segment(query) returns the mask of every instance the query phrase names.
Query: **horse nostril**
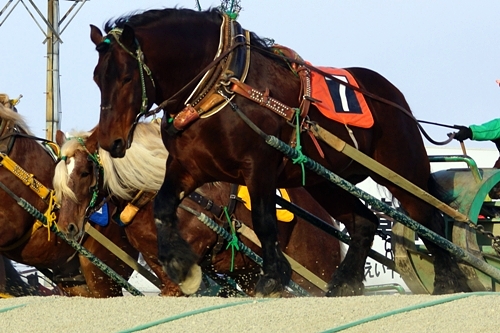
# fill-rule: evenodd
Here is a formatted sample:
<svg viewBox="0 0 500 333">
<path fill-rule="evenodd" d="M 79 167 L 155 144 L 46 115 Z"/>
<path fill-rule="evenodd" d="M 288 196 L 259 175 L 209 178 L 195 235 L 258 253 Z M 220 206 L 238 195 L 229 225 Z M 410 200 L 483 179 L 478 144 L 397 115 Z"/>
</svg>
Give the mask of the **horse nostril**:
<svg viewBox="0 0 500 333">
<path fill-rule="evenodd" d="M 113 143 L 113 144 L 109 152 L 113 158 L 120 158 L 124 156 L 125 154 L 125 143 L 123 139 L 116 139 Z"/>
<path fill-rule="evenodd" d="M 67 228 L 67 232 L 69 237 L 72 238 L 74 238 L 78 232 L 79 229 L 78 228 L 74 223 L 70 223 Z"/>
</svg>

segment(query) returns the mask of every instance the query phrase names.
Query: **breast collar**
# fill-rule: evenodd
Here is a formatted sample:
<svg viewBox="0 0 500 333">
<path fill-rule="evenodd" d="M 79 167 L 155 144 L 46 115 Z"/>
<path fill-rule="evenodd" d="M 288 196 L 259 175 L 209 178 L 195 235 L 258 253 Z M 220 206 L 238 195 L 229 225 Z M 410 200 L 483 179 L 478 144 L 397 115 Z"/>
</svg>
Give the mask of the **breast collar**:
<svg viewBox="0 0 500 333">
<path fill-rule="evenodd" d="M 237 78 L 239 81 L 244 82 L 248 73 L 250 58 L 250 49 L 249 45 L 250 37 L 250 32 L 242 29 L 238 22 L 229 18 L 226 14 L 222 14 L 223 19 L 220 30 L 220 40 L 218 49 L 214 59 L 216 59 L 226 50 L 230 48 L 236 43 L 245 43 L 245 45 L 237 47 L 215 66 L 211 68 L 205 73 L 184 103 L 185 107 L 180 112 L 175 115 L 170 116 L 174 118 L 172 124 L 175 131 L 181 131 L 194 121 L 200 118 L 206 118 L 212 116 L 226 106 L 235 95 L 225 88 L 230 84 L 230 78 Z"/>
</svg>

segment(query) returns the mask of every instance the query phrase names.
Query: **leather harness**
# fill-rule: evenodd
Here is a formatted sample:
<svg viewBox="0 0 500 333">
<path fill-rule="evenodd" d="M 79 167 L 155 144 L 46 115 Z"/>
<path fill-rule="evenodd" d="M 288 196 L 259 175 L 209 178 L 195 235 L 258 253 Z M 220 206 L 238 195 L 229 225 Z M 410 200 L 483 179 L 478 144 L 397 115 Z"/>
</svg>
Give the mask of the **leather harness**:
<svg viewBox="0 0 500 333">
<path fill-rule="evenodd" d="M 32 136 L 24 134 L 21 130 L 13 121 L 2 119 L 0 123 L 0 166 L 6 169 L 18 178 L 41 198 L 48 206 L 48 210 L 46 214 L 52 214 L 53 210 L 58 208 L 58 204 L 53 199 L 53 190 L 47 188 L 32 175 L 26 171 L 8 156 L 11 151 L 17 136 L 32 137 Z M 0 251 L 8 251 L 14 249 L 23 244 L 30 238 L 33 233 L 43 226 L 42 222 L 37 220 L 33 225 L 31 229 L 26 232 L 22 237 L 12 244 L 8 246 L 0 247 Z M 47 150 L 46 146 L 41 146 L 43 147 Z"/>
</svg>

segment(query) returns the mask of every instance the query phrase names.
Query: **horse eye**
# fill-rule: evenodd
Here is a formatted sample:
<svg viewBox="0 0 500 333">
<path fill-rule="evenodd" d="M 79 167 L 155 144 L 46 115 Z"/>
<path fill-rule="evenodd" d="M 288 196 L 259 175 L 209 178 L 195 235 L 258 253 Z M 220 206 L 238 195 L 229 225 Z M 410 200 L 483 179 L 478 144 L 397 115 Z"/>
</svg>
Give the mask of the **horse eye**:
<svg viewBox="0 0 500 333">
<path fill-rule="evenodd" d="M 82 178 L 88 177 L 90 174 L 89 172 L 82 172 L 81 175 Z"/>
<path fill-rule="evenodd" d="M 124 84 L 126 84 L 132 81 L 132 77 L 125 77 L 123 81 Z"/>
</svg>

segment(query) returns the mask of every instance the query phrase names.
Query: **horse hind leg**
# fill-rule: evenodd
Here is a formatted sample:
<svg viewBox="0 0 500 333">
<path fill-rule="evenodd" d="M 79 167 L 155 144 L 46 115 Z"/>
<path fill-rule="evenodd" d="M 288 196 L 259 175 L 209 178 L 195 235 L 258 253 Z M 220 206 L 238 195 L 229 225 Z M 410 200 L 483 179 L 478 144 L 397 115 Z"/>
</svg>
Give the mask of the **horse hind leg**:
<svg viewBox="0 0 500 333">
<path fill-rule="evenodd" d="M 432 255 L 435 274 L 434 287 L 433 294 L 435 295 L 465 292 L 471 291 L 467 283 L 467 277 L 461 270 L 458 265 L 457 259 L 444 249 L 429 240 L 423 239 L 424 244 Z M 437 209 L 419 199 L 398 188 L 391 188 L 390 190 L 400 202 L 404 209 L 412 219 L 435 232 L 439 235 L 445 237 L 445 223 L 443 217 Z M 439 186 L 431 176 L 429 179 L 429 192 L 439 198 Z"/>
<path fill-rule="evenodd" d="M 328 288 L 326 295 L 331 297 L 363 295 L 364 291 L 364 269 L 367 256 L 373 242 L 375 233 L 379 222 L 376 216 L 363 204 L 357 199 L 352 212 L 337 216 L 336 219 L 345 224 L 351 237 L 348 250 L 343 261 L 333 275 Z"/>
<path fill-rule="evenodd" d="M 433 256 L 434 260 L 433 264 L 435 273 L 434 288 L 432 294 L 437 295 L 472 291 L 468 285 L 466 276 L 458 265 L 457 259 L 447 251 L 434 243 L 434 242 L 423 239 L 423 241 L 428 250 Z M 434 225 L 427 226 L 432 230 L 443 236 L 445 235 L 444 227 L 445 223 L 441 214 L 435 209 L 433 209 L 433 216 L 430 220 L 434 222 Z M 438 226 L 438 230 L 434 230 L 434 226 Z"/>
<path fill-rule="evenodd" d="M 424 239 L 423 241 L 425 245 L 434 258 L 433 264 L 435 273 L 434 288 L 432 294 L 437 295 L 464 292 L 470 292 L 472 291 L 468 285 L 466 276 L 459 267 L 456 258 L 447 251 L 430 241 Z M 440 214 L 438 218 L 441 218 Z M 442 221 L 443 225 L 444 221 Z"/>
<path fill-rule="evenodd" d="M 255 287 L 255 293 L 256 297 L 281 297 L 284 290 L 284 286 L 288 285 L 292 272 L 291 266 L 283 254 L 279 245 L 275 203 L 275 188 L 274 184 L 262 182 L 257 182 L 256 186 L 247 185 L 249 190 L 252 206 L 252 220 L 255 232 L 262 245 L 263 273 L 259 279 Z"/>
</svg>

